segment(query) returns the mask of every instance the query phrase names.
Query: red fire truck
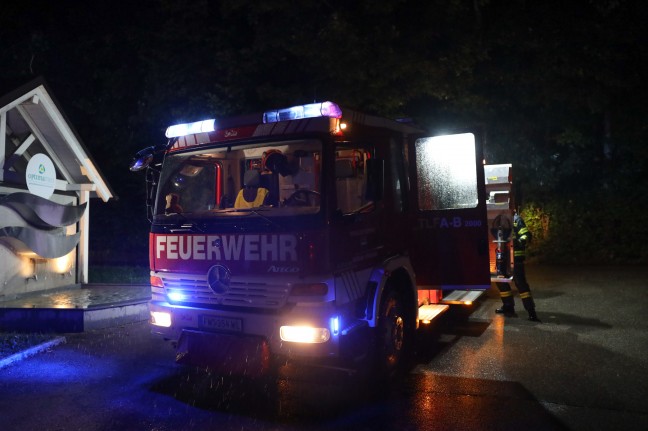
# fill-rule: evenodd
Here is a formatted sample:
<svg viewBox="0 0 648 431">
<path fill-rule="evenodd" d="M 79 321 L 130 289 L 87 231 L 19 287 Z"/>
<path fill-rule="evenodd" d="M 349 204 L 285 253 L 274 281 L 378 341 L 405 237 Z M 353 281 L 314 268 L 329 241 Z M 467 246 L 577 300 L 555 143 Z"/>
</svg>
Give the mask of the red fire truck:
<svg viewBox="0 0 648 431">
<path fill-rule="evenodd" d="M 402 366 L 418 326 L 430 322 L 454 303 L 470 303 L 490 286 L 489 247 L 483 165 L 479 138 L 470 132 L 429 137 L 412 125 L 345 109 L 330 101 L 270 110 L 255 115 L 175 125 L 166 130 L 167 144 L 142 149 L 131 163 L 131 171 L 146 170 L 150 231 L 151 331 L 177 344 L 177 362 L 253 376 L 267 372 L 276 359 L 331 366 L 369 369 L 379 375 L 390 376 Z"/>
</svg>

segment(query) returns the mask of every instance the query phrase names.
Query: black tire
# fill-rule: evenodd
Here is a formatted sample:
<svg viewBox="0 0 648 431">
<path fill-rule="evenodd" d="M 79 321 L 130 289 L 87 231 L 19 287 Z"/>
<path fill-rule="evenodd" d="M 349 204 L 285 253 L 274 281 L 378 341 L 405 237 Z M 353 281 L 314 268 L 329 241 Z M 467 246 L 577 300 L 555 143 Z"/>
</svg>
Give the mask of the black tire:
<svg viewBox="0 0 648 431">
<path fill-rule="evenodd" d="M 383 382 L 390 382 L 399 374 L 407 370 L 411 362 L 414 333 L 413 317 L 409 311 L 403 295 L 397 289 L 389 288 L 384 292 L 381 302 L 376 330 L 375 345 L 373 358 L 374 362 L 374 377 Z"/>
</svg>

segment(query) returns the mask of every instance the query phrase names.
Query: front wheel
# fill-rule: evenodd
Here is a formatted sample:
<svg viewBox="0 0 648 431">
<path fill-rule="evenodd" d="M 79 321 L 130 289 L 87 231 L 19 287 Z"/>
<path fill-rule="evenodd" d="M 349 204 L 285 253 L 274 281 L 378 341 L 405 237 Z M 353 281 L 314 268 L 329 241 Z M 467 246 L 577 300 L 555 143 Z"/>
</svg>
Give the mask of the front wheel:
<svg viewBox="0 0 648 431">
<path fill-rule="evenodd" d="M 394 289 L 388 289 L 384 294 L 381 302 L 378 326 L 377 327 L 375 351 L 375 376 L 385 380 L 391 380 L 397 373 L 406 369 L 410 359 L 414 333 L 413 318 L 408 311 L 402 294 Z"/>
</svg>

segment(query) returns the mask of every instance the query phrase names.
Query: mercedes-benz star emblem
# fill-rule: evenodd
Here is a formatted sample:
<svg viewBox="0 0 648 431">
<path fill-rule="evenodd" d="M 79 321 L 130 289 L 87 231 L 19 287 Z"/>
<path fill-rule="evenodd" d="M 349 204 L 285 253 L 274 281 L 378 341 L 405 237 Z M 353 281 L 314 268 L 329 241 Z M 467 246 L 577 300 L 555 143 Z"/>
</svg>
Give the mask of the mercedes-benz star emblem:
<svg viewBox="0 0 648 431">
<path fill-rule="evenodd" d="M 207 280 L 210 287 L 215 293 L 221 295 L 226 293 L 229 289 L 231 278 L 231 274 L 228 268 L 222 265 L 213 265 L 209 270 L 207 276 Z"/>
</svg>

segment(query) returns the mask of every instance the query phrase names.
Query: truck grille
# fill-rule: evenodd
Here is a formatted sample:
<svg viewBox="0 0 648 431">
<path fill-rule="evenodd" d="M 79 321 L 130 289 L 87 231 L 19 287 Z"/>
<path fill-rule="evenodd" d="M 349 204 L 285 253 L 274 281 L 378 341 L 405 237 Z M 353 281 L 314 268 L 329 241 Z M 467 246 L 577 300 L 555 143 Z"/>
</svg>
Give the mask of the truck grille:
<svg viewBox="0 0 648 431">
<path fill-rule="evenodd" d="M 289 292 L 289 285 L 247 280 L 232 280 L 227 291 L 223 294 L 217 294 L 209 286 L 206 276 L 192 275 L 158 274 L 162 279 L 167 293 L 174 292 L 182 294 L 184 298 L 181 302 L 194 304 L 232 306 L 253 308 L 276 309 L 285 305 Z"/>
</svg>

